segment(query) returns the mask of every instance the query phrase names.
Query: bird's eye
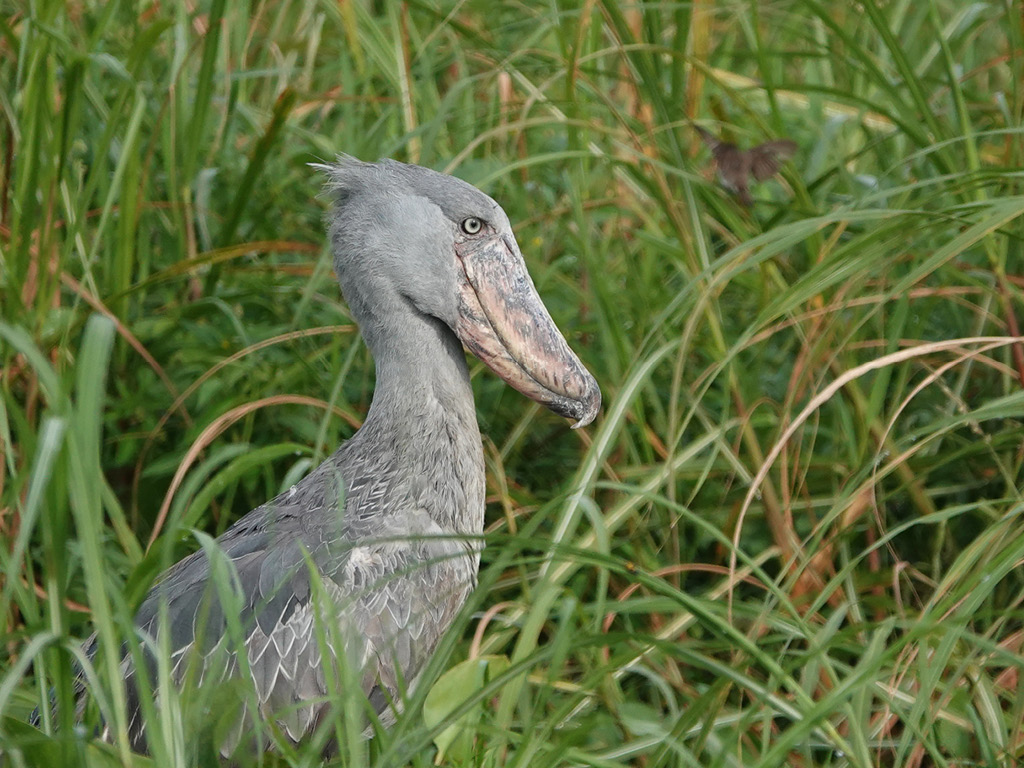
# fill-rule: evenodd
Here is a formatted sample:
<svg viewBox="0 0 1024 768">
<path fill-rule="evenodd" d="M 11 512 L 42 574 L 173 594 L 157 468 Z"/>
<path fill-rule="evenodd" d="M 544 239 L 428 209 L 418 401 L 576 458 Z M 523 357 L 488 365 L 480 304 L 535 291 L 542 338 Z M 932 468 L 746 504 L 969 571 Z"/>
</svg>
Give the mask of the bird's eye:
<svg viewBox="0 0 1024 768">
<path fill-rule="evenodd" d="M 481 220 L 475 217 L 468 217 L 461 222 L 461 228 L 463 232 L 469 235 L 475 235 L 481 231 L 483 224 Z"/>
</svg>

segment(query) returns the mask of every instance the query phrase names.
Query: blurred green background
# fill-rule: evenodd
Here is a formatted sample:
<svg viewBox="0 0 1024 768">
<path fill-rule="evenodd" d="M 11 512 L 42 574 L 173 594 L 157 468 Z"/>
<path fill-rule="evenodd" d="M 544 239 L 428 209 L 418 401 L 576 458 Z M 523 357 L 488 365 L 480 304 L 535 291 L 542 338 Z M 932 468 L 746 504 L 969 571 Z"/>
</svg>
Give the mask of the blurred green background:
<svg viewBox="0 0 1024 768">
<path fill-rule="evenodd" d="M 1016 766 L 1024 757 L 1024 521 L 1024 359 L 1018 318 L 1023 314 L 1024 6 L 1019 2 L 910 1 L 464 2 L 337 0 L 98 2 L 0 2 L 0 511 L 0 746 L 9 765 L 143 764 L 122 742 L 104 746 L 65 716 L 42 737 L 23 722 L 48 690 L 70 701 L 72 657 L 93 630 L 113 649 L 129 634 L 132 611 L 163 568 L 198 546 L 193 528 L 212 534 L 296 481 L 354 431 L 368 407 L 374 369 L 335 286 L 323 230 L 323 178 L 307 165 L 343 152 L 368 160 L 386 156 L 454 173 L 487 191 L 507 210 L 537 287 L 559 326 L 601 384 L 606 406 L 594 426 L 577 433 L 472 362 L 488 475 L 488 537 L 480 588 L 395 727 L 368 741 L 350 737 L 336 764 L 504 766 Z M 778 177 L 754 185 L 750 209 L 721 187 L 691 121 L 744 148 L 786 136 L 799 146 Z M 154 765 L 198 764 L 187 707 L 168 702 L 155 728 Z M 98 663 L 86 685 L 101 706 L 118 706 L 119 669 Z M 283 748 L 251 764 L 316 765 L 315 750 Z"/>
</svg>

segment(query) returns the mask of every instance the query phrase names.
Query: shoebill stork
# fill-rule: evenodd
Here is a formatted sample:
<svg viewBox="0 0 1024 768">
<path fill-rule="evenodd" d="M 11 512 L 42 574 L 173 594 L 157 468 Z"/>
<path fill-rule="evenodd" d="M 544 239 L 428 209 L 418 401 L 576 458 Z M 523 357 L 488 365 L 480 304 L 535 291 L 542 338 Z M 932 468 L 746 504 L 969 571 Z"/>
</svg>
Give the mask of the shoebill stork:
<svg viewBox="0 0 1024 768">
<path fill-rule="evenodd" d="M 135 618 L 142 638 L 171 652 L 171 676 L 179 685 L 189 669 L 207 682 L 248 677 L 255 692 L 234 734 L 218 747 L 225 755 L 233 750 L 254 717 L 272 721 L 290 740 L 301 741 L 329 715 L 327 676 L 343 656 L 356 666 L 354 678 L 387 723 L 477 582 L 486 474 L 464 345 L 511 386 L 581 427 L 593 421 L 601 402 L 600 389 L 554 325 L 529 276 L 506 214 L 494 200 L 461 180 L 420 167 L 388 160 L 368 164 L 346 157 L 324 167 L 333 204 L 328 220 L 336 274 L 343 294 L 376 362 L 376 387 L 363 426 L 329 458 L 294 487 L 242 517 L 216 541 L 232 569 L 246 658 L 227 642 L 230 624 L 211 580 L 211 560 L 203 550 L 174 564 L 145 600 Z M 125 660 L 132 744 L 144 752 L 146 740 L 130 663 Z M 346 647 L 321 652 L 324 627 Z M 156 663 L 149 657 L 150 680 L 155 679 Z"/>
</svg>

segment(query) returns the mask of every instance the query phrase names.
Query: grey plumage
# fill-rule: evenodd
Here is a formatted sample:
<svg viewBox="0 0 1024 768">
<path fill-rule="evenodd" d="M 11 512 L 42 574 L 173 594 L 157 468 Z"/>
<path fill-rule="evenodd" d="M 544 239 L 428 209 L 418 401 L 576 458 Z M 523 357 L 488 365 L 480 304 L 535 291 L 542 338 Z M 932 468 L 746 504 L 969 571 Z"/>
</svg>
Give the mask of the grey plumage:
<svg viewBox="0 0 1024 768">
<path fill-rule="evenodd" d="M 295 742 L 305 737 L 329 714 L 326 677 L 343 658 L 353 665 L 363 692 L 387 722 L 403 689 L 411 686 L 476 583 L 484 510 L 484 461 L 462 341 L 519 391 L 584 424 L 593 419 L 601 402 L 598 387 L 553 326 L 527 274 L 505 214 L 494 201 L 465 182 L 418 167 L 387 161 L 373 164 L 346 158 L 324 167 L 334 202 L 328 228 L 342 291 L 375 359 L 377 378 L 372 404 L 361 429 L 315 470 L 289 490 L 242 517 L 216 541 L 234 576 L 235 594 L 223 605 L 211 578 L 211 558 L 201 550 L 172 566 L 140 607 L 136 620 L 141 635 L 170 646 L 173 681 L 198 680 L 206 684 L 238 677 L 251 678 L 257 712 L 241 711 L 235 731 L 218 748 L 228 755 L 242 739 L 249 717 L 270 718 Z M 128 684 L 133 747 L 144 751 L 146 742 L 131 663 L 122 662 Z M 243 628 L 244 659 L 227 635 L 235 614 Z M 318 625 L 340 640 L 326 659 L 317 638 Z M 149 656 L 149 680 L 155 679 L 155 661 Z"/>
</svg>

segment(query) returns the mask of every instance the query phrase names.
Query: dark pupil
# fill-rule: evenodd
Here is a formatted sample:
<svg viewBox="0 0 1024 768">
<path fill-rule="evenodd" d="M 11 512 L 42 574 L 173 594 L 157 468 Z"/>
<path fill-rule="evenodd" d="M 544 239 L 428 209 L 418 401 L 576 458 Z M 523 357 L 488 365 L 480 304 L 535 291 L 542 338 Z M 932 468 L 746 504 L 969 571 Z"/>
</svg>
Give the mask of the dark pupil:
<svg viewBox="0 0 1024 768">
<path fill-rule="evenodd" d="M 464 228 L 468 233 L 472 234 L 478 231 L 480 226 L 478 220 L 474 218 L 468 218 L 464 223 Z"/>
</svg>

